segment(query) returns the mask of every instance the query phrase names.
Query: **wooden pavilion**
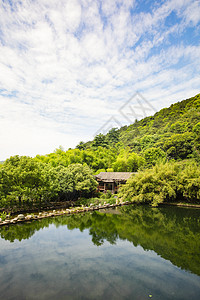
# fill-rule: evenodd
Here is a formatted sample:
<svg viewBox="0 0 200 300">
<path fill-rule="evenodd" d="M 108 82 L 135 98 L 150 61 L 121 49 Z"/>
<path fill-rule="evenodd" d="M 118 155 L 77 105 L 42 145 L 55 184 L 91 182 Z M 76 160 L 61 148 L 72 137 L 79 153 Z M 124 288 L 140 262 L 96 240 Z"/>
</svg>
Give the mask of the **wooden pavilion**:
<svg viewBox="0 0 200 300">
<path fill-rule="evenodd" d="M 110 191 L 114 194 L 117 193 L 118 189 L 121 185 L 126 183 L 126 181 L 130 178 L 132 174 L 136 174 L 132 172 L 101 172 L 97 175 L 95 175 L 96 179 L 98 182 L 98 186 L 97 188 L 99 192 L 104 192 L 104 193 L 109 190 Z"/>
</svg>

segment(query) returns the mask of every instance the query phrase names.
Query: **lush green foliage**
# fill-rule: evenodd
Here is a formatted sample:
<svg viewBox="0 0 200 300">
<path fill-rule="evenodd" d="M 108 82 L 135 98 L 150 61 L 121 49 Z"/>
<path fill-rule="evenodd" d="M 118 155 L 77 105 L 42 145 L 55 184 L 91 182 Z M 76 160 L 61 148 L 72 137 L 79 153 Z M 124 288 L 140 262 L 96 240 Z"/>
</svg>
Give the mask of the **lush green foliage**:
<svg viewBox="0 0 200 300">
<path fill-rule="evenodd" d="M 173 162 L 161 163 L 156 165 L 150 169 L 146 169 L 137 173 L 138 174 L 132 176 L 123 187 L 122 186 L 119 193 L 119 197 L 122 200 L 127 200 L 139 203 L 148 203 L 156 207 L 159 203 L 168 202 L 178 201 L 191 202 L 195 202 L 200 203 L 200 169 L 197 163 L 193 161 L 189 161 L 186 163 L 181 163 Z"/>
<path fill-rule="evenodd" d="M 66 167 L 74 163 L 86 164 L 92 169 L 94 173 L 98 173 L 102 171 L 121 171 L 125 172 L 128 171 L 137 171 L 141 166 L 145 164 L 145 159 L 140 155 L 132 152 L 129 147 L 123 148 L 119 147 L 119 145 L 114 148 L 110 147 L 96 146 L 94 148 L 93 144 L 92 147 L 84 150 L 75 149 L 71 149 L 66 152 L 58 148 L 54 153 L 49 154 L 45 156 L 36 156 L 36 161 L 46 163 L 51 165 L 55 167 L 61 165 Z"/>
<path fill-rule="evenodd" d="M 108 204 L 116 204 L 116 201 L 119 201 L 116 198 L 118 197 L 110 191 L 108 191 L 105 193 L 98 192 L 96 195 L 96 197 L 88 198 L 81 197 L 76 203 L 78 206 L 82 205 L 87 207 L 88 206 L 95 205 L 93 206 Z"/>
<path fill-rule="evenodd" d="M 105 135 L 99 134 L 91 141 L 86 143 L 80 142 L 75 149 L 70 149 L 66 151 L 58 149 L 53 153 L 43 156 L 37 156 L 35 160 L 57 166 L 62 165 L 66 167 L 73 163 L 87 164 L 92 169 L 95 174 L 101 171 L 136 171 L 142 167 L 154 166 L 157 162 L 169 159 L 181 160 L 193 157 L 196 161 L 200 161 L 200 93 L 196 96 L 172 105 L 168 108 L 162 109 L 153 116 L 142 119 L 129 126 L 125 126 L 119 129 L 113 128 Z"/>
<path fill-rule="evenodd" d="M 199 149 L 200 151 L 200 93 L 194 97 L 174 104 L 167 108 L 161 110 L 153 116 L 147 117 L 128 126 L 124 126 L 117 131 L 115 128 L 114 132 L 118 135 L 114 142 L 109 138 L 110 132 L 106 136 L 100 135 L 102 142 L 97 145 L 108 148 L 108 140 L 110 140 L 109 146 L 114 147 L 119 149 L 129 147 L 130 151 L 139 154 L 143 153 L 150 148 L 156 148 L 165 152 L 165 153 L 170 160 L 172 158 L 178 160 L 186 159 L 192 157 L 196 159 L 200 157 Z M 95 139 L 93 142 L 88 142 L 84 144 L 84 149 L 90 149 L 94 143 Z M 151 164 L 155 164 L 155 160 L 153 159 Z M 96 137 L 100 143 L 99 137 L 99 136 Z M 150 161 L 147 161 L 147 165 L 149 165 Z"/>
<path fill-rule="evenodd" d="M 21 206 L 22 204 L 33 205 L 34 203 L 39 204 L 43 202 L 63 200 L 71 200 L 76 199 L 81 196 L 90 197 L 96 189 L 97 184 L 90 169 L 87 165 L 76 164 L 72 164 L 68 167 L 61 166 L 54 167 L 50 164 L 41 163 L 32 158 L 24 156 L 21 157 L 15 156 L 7 160 L 0 169 L 0 207 L 6 207 Z"/>
</svg>

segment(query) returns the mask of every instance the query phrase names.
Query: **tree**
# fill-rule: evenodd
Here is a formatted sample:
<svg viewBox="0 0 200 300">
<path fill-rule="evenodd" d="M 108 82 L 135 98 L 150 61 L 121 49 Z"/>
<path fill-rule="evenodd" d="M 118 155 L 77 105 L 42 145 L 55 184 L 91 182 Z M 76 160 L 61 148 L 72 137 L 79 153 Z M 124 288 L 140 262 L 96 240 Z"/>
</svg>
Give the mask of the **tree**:
<svg viewBox="0 0 200 300">
<path fill-rule="evenodd" d="M 81 196 L 88 197 L 96 190 L 97 184 L 97 183 L 90 169 L 87 165 L 76 164 L 72 164 L 67 168 L 62 168 L 58 174 L 59 188 L 59 194 L 61 198 L 61 199 L 65 200 L 72 199 L 76 199 Z"/>
<path fill-rule="evenodd" d="M 160 164 L 153 167 L 154 168 L 144 170 L 139 172 L 130 178 L 124 186 L 120 189 L 119 196 L 122 200 L 129 200 L 134 202 L 138 202 L 149 203 L 155 206 L 165 201 L 172 201 L 176 199 L 177 180 L 178 168 L 176 164 L 165 163 L 167 164 Z"/>
<path fill-rule="evenodd" d="M 41 164 L 30 157 L 25 156 L 21 156 L 15 155 L 17 156 L 13 156 L 6 160 L 3 166 L 1 174 L 1 181 L 3 182 L 5 198 L 14 200 L 18 202 L 21 206 L 22 201 L 26 201 L 33 200 L 33 195 L 38 197 L 38 192 L 43 184 L 44 181 L 42 180 L 41 173 L 42 171 Z"/>
<path fill-rule="evenodd" d="M 135 172 L 145 163 L 145 159 L 139 155 L 133 152 L 132 153 L 128 152 L 130 151 L 128 147 L 127 149 L 122 149 L 116 160 L 113 164 L 112 166 L 115 172 Z"/>
<path fill-rule="evenodd" d="M 146 161 L 146 164 L 149 165 L 155 165 L 157 161 L 162 161 L 166 160 L 166 153 L 162 150 L 159 148 L 152 147 L 150 148 L 149 148 L 144 151 L 143 150 L 143 155 Z"/>
<path fill-rule="evenodd" d="M 185 122 L 178 121 L 174 123 L 171 125 L 171 130 L 172 132 L 180 134 L 186 132 L 188 129 L 188 124 L 189 123 Z"/>
<path fill-rule="evenodd" d="M 154 206 L 164 202 L 180 201 L 189 202 L 200 202 L 200 170 L 198 164 L 192 161 L 185 163 L 181 163 L 172 161 L 170 162 L 157 164 L 151 168 L 140 171 L 129 179 L 125 185 L 121 187 L 119 194 L 119 198 L 122 200 L 129 200 L 135 202 L 140 202 L 149 203 Z"/>
<path fill-rule="evenodd" d="M 119 142 L 119 130 L 116 128 L 112 128 L 107 134 L 105 140 L 109 145 L 113 146 L 117 143 Z"/>
<path fill-rule="evenodd" d="M 200 122 L 198 122 L 193 128 L 194 136 L 195 134 L 194 144 L 195 148 L 199 151 L 200 151 Z"/>
<path fill-rule="evenodd" d="M 199 166 L 196 162 L 192 161 L 187 163 L 186 164 L 183 170 L 180 172 L 179 177 L 178 191 L 182 196 L 185 200 L 186 198 L 188 203 L 189 202 L 200 201 L 200 170 Z"/>
<path fill-rule="evenodd" d="M 192 153 L 193 149 L 193 141 L 194 137 L 192 133 L 188 132 L 181 134 L 175 134 L 168 138 L 164 144 L 164 150 L 167 151 L 167 154 L 169 158 L 180 159 L 185 159 Z"/>
<path fill-rule="evenodd" d="M 75 147 L 80 150 L 84 150 L 86 147 L 84 142 L 82 141 L 80 141 L 78 145 Z"/>
<path fill-rule="evenodd" d="M 195 126 L 194 124 L 193 130 L 194 134 L 199 137 L 200 135 L 200 122 L 198 122 Z"/>
<path fill-rule="evenodd" d="M 105 135 L 104 135 L 100 133 L 101 134 L 96 135 L 91 145 L 93 147 L 91 148 L 96 148 L 100 146 L 102 147 L 106 147 L 108 146 L 108 142 L 106 140 Z"/>
</svg>

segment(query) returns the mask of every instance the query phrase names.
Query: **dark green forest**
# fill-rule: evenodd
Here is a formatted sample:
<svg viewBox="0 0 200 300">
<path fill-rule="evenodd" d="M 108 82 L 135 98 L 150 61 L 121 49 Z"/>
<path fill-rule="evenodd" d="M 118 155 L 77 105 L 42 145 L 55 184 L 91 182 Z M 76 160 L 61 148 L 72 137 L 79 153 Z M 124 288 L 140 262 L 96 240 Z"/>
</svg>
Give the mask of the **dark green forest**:
<svg viewBox="0 0 200 300">
<path fill-rule="evenodd" d="M 119 129 L 113 128 L 105 135 L 99 134 L 91 141 L 85 143 L 81 141 L 75 148 L 64 151 L 61 146 L 52 153 L 45 155 L 37 155 L 33 158 L 25 156 L 12 156 L 0 165 L 0 208 L 19 207 L 26 205 L 31 206 L 49 202 L 75 200 L 81 197 L 89 198 L 95 195 L 97 183 L 92 175 L 102 172 L 139 172 L 123 186 L 119 195 L 120 199 L 127 198 L 132 201 L 145 202 L 155 205 L 167 201 L 200 202 L 200 175 L 199 171 L 200 157 L 200 93 L 194 97 L 174 104 L 161 110 L 154 115 L 135 122 L 129 126 L 125 126 Z"/>
</svg>

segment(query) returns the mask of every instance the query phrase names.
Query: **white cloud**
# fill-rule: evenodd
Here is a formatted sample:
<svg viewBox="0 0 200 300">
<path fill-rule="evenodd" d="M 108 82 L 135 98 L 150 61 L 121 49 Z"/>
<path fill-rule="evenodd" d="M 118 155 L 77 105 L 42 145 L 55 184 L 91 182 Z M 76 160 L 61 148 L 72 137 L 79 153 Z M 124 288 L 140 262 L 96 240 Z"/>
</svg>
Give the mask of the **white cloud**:
<svg viewBox="0 0 200 300">
<path fill-rule="evenodd" d="M 187 8 L 184 14 L 186 18 L 186 20 L 188 23 L 191 22 L 193 26 L 196 26 L 200 20 L 200 6 L 199 1 L 196 1 L 192 3 L 190 7 L 187 7 Z"/>
<path fill-rule="evenodd" d="M 12 154 L 26 154 L 47 153 L 62 144 L 65 148 L 74 146 L 81 140 L 87 140 L 113 115 L 117 115 L 120 107 L 138 90 L 143 93 L 148 100 L 153 102 L 155 107 L 160 108 L 183 98 L 191 96 L 198 92 L 200 68 L 200 49 L 198 28 L 200 19 L 199 14 L 200 5 L 199 1 L 185 0 L 164 1 L 148 9 L 140 7 L 140 1 L 105 0 L 99 1 L 79 0 L 43 0 L 31 1 L 25 0 L 21 2 L 16 0 L 11 6 L 8 2 L 0 2 L 0 9 L 0 135 L 1 141 L 0 160 Z M 176 14 L 178 19 L 169 26 L 165 26 L 165 22 L 172 12 Z M 188 27 L 193 37 L 193 43 L 187 32 Z"/>
<path fill-rule="evenodd" d="M 66 30 L 69 30 L 73 32 L 78 28 L 81 21 L 81 7 L 80 3 L 76 0 L 69 0 L 71 1 L 67 1 L 66 5 L 62 8 L 63 16 L 63 17 L 65 20 Z"/>
</svg>

